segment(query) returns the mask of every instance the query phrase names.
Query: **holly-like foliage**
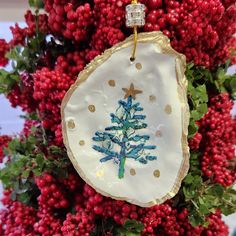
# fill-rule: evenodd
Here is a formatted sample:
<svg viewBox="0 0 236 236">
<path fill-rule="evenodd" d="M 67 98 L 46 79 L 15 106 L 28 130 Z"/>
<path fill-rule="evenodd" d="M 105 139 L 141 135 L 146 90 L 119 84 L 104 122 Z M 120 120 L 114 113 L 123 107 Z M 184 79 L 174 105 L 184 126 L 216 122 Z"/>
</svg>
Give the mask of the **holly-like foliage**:
<svg viewBox="0 0 236 236">
<path fill-rule="evenodd" d="M 222 213 L 226 216 L 236 212 L 236 191 L 232 187 L 224 188 L 219 183 L 213 184 L 208 180 L 204 180 L 200 170 L 199 159 L 200 153 L 191 153 L 190 164 L 191 168 L 188 174 L 184 180 L 179 194 L 184 196 L 185 204 L 189 211 L 189 217 L 190 223 L 194 226 L 203 225 L 208 227 L 209 223 L 206 218 L 209 214 L 214 213 L 216 209 L 220 209 Z"/>
<path fill-rule="evenodd" d="M 51 173 L 56 176 L 64 178 L 67 176 L 67 170 L 70 165 L 67 155 L 65 150 L 56 146 L 50 146 L 42 140 L 42 135 L 41 131 L 33 128 L 31 133 L 28 137 L 22 136 L 18 138 L 14 138 L 10 143 L 9 141 L 8 147 L 4 149 L 5 154 L 8 159 L 5 164 L 0 173 L 0 179 L 6 189 L 11 189 L 11 199 L 20 201 L 26 204 L 34 205 L 38 194 L 37 188 L 35 184 L 35 177 L 40 176 L 45 172 Z"/>
<path fill-rule="evenodd" d="M 224 92 L 228 92 L 233 98 L 236 92 L 236 74 L 230 75 L 226 73 L 231 62 L 228 61 L 225 65 L 218 67 L 217 70 L 210 71 L 210 70 L 203 67 L 195 66 L 191 63 L 187 65 L 186 75 L 188 82 L 188 99 L 190 110 L 189 138 L 193 137 L 196 132 L 197 132 L 198 128 L 196 121 L 200 120 L 208 111 L 208 106 L 209 96 L 212 96 L 216 94 Z"/>
<path fill-rule="evenodd" d="M 185 204 L 189 210 L 189 219 L 192 225 L 195 226 L 201 225 L 208 226 L 210 222 L 206 222 L 206 218 L 210 213 L 214 213 L 216 209 L 220 209 L 224 215 L 230 215 L 236 211 L 236 191 L 231 187 L 225 188 L 218 184 L 212 184 L 210 180 L 203 177 L 201 170 L 200 162 L 201 150 L 197 152 L 191 152 L 190 161 L 190 169 L 188 174 L 184 180 L 178 196 L 177 194 L 176 200 L 179 201 L 181 194 L 185 201 Z M 197 122 L 207 113 L 209 97 L 222 92 L 228 92 L 233 97 L 236 91 L 236 74 L 228 75 L 227 70 L 230 62 L 227 62 L 226 65 L 219 67 L 215 72 L 202 67 L 197 67 L 192 64 L 187 65 L 186 75 L 188 80 L 188 97 L 190 109 L 189 139 L 193 137 L 199 128 Z"/>
</svg>

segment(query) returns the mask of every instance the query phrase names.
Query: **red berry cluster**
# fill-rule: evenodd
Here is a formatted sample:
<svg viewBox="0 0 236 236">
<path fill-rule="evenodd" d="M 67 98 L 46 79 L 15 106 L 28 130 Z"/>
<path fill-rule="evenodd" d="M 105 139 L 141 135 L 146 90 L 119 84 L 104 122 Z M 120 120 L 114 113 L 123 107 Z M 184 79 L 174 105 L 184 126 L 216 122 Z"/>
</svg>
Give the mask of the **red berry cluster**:
<svg viewBox="0 0 236 236">
<path fill-rule="evenodd" d="M 108 48 L 123 40 L 124 40 L 126 32 L 123 29 L 125 25 L 125 6 L 131 2 L 128 0 L 121 0 L 117 1 L 107 0 L 109 1 L 102 0 L 94 1 L 94 25 L 96 28 L 96 30 L 92 36 L 90 44 L 91 47 L 101 52 Z"/>
<path fill-rule="evenodd" d="M 210 224 L 207 229 L 201 226 L 193 228 L 188 221 L 188 211 L 184 208 L 178 210 L 172 206 L 172 202 L 168 201 L 163 204 L 149 208 L 141 208 L 123 201 L 117 201 L 103 196 L 99 194 L 93 189 L 82 181 L 75 173 L 70 174 L 67 179 L 55 179 L 52 175 L 45 173 L 42 177 L 37 177 L 36 182 L 42 194 L 38 198 L 39 207 L 37 214 L 33 208 L 25 206 L 21 203 L 17 202 L 13 203 L 10 199 L 10 191 L 5 193 L 6 197 L 3 201 L 7 208 L 0 215 L 1 223 L 0 232 L 2 236 L 10 235 L 14 236 L 39 234 L 43 236 L 48 236 L 53 235 L 57 236 L 88 235 L 95 229 L 96 222 L 99 218 L 104 220 L 111 218 L 118 224 L 122 224 L 128 219 L 134 219 L 143 223 L 144 227 L 143 236 L 168 235 L 198 236 L 203 235 L 217 235 L 224 236 L 228 235 L 228 228 L 221 219 L 220 211 L 218 211 L 208 217 Z M 62 192 L 67 188 L 67 196 L 70 196 L 75 212 L 74 214 L 68 212 L 63 220 L 56 210 L 68 209 L 69 205 L 64 193 Z"/>
<path fill-rule="evenodd" d="M 10 46 L 13 47 L 19 45 L 23 45 L 23 47 L 26 43 L 26 38 L 34 36 L 36 31 L 36 16 L 32 14 L 32 12 L 28 10 L 25 14 L 25 21 L 27 25 L 27 27 L 22 28 L 21 29 L 17 23 L 13 26 L 10 27 L 12 34 L 13 38 L 12 39 L 9 43 Z M 44 33 L 49 33 L 48 23 L 48 19 L 47 14 L 39 14 L 38 19 L 38 26 L 39 32 Z"/>
<path fill-rule="evenodd" d="M 124 34 L 118 29 L 112 27 L 104 26 L 105 27 L 98 28 L 92 38 L 91 46 L 96 50 L 102 52 L 106 49 L 109 48 L 114 45 L 121 41 L 125 38 Z"/>
<path fill-rule="evenodd" d="M 72 77 L 77 77 L 80 71 L 82 71 L 85 65 L 85 58 L 84 60 L 85 55 L 82 55 L 85 53 L 79 53 L 76 51 L 74 52 L 70 52 L 65 55 L 62 55 L 57 58 L 55 69 L 59 71 Z"/>
<path fill-rule="evenodd" d="M 15 84 L 12 89 L 8 94 L 7 97 L 8 99 L 11 103 L 12 107 L 21 106 L 22 110 L 30 113 L 31 112 L 35 111 L 37 106 L 36 102 L 33 98 L 33 88 L 34 84 L 33 79 L 31 75 L 27 73 L 24 73 L 20 75 L 20 80 L 19 84 Z"/>
<path fill-rule="evenodd" d="M 228 235 L 228 229 L 222 220 L 219 212 L 210 216 L 209 219 L 215 219 L 215 223 L 213 220 L 210 220 L 210 226 L 207 230 L 200 226 L 195 228 L 191 226 L 188 220 L 188 211 L 184 208 L 179 211 L 172 207 L 172 202 L 167 202 L 163 204 L 149 208 L 142 208 L 126 203 L 122 201 L 115 201 L 108 198 L 103 197 L 88 186 L 85 185 L 84 191 L 84 195 L 90 195 L 89 199 L 87 199 L 86 208 L 98 215 L 101 215 L 106 218 L 108 217 L 112 218 L 119 224 L 123 224 L 126 219 L 135 219 L 142 222 L 144 224 L 144 228 L 143 235 L 149 236 L 164 235 L 181 235 L 194 236 L 205 235 L 204 233 L 215 235 L 219 234 L 223 236 Z"/>
<path fill-rule="evenodd" d="M 79 191 L 80 189 L 82 190 L 84 183 L 75 171 L 71 171 L 70 174 L 69 172 L 67 178 L 62 179 L 58 179 L 59 183 L 63 185 L 68 191 L 72 192 Z"/>
<path fill-rule="evenodd" d="M 13 47 L 17 45 L 25 45 L 25 40 L 27 35 L 26 34 L 26 28 L 22 28 L 16 23 L 15 25 L 10 27 L 10 29 L 12 33 L 12 39 L 9 44 Z"/>
<path fill-rule="evenodd" d="M 228 228 L 221 219 L 219 212 L 210 216 L 209 219 L 216 219 L 217 224 L 210 220 L 210 226 L 207 230 L 200 226 L 195 228 L 191 226 L 188 220 L 188 213 L 187 209 L 178 210 L 172 206 L 171 200 L 163 204 L 149 208 L 141 208 L 127 203 L 122 201 L 116 201 L 109 198 L 104 197 L 97 193 L 89 186 L 85 184 L 83 192 L 83 197 L 82 201 L 88 211 L 93 213 L 103 218 L 113 218 L 114 221 L 119 224 L 123 224 L 127 219 L 134 219 L 140 221 L 144 224 L 144 230 L 142 235 L 148 236 L 165 235 L 185 235 L 194 236 L 205 235 L 204 233 L 215 235 L 218 233 L 222 233 L 220 235 L 224 236 L 228 235 Z"/>
<path fill-rule="evenodd" d="M 34 230 L 34 235 L 50 236 L 54 235 L 55 236 L 62 236 L 61 231 L 61 225 L 62 221 L 58 218 L 55 215 L 53 211 L 48 211 L 40 209 L 39 209 L 37 213 L 37 218 L 38 216 L 37 222 L 35 222 L 33 226 Z"/>
<path fill-rule="evenodd" d="M 220 0 L 203 1 L 201 0 L 196 1 L 186 0 L 176 9 L 170 9 L 170 15 L 172 10 L 172 12 L 179 17 L 173 28 L 169 30 L 170 34 L 173 38 L 172 45 L 177 51 L 184 53 L 189 61 L 194 61 L 194 64 L 208 66 L 215 66 L 219 63 L 223 63 L 228 55 L 229 48 L 224 48 L 226 43 L 232 36 L 232 28 L 235 33 L 235 27 L 231 24 L 231 19 L 235 22 L 236 16 L 235 12 L 231 15 L 232 19 L 227 18 L 228 10 L 224 8 Z M 225 25 L 229 25 L 233 27 L 230 29 L 220 27 L 219 23 Z"/>
<path fill-rule="evenodd" d="M 228 236 L 229 234 L 229 230 L 227 225 L 222 221 L 221 217 L 221 213 L 218 209 L 214 214 L 211 214 L 208 218 L 207 216 L 207 221 L 210 223 L 208 227 L 203 230 L 201 235 L 212 236 Z"/>
<path fill-rule="evenodd" d="M 33 13 L 29 10 L 28 10 L 25 15 L 25 20 L 28 27 L 25 28 L 26 32 L 26 35 L 29 37 L 33 37 L 31 36 L 35 35 L 36 27 L 36 16 L 32 14 Z M 44 33 L 50 32 L 49 31 L 48 19 L 47 14 L 39 14 L 38 18 L 38 22 L 39 32 Z"/>
<path fill-rule="evenodd" d="M 64 145 L 63 144 L 62 129 L 62 128 L 61 124 L 58 124 L 55 128 L 54 139 L 53 139 L 51 144 L 53 145 L 54 144 L 60 146 Z"/>
<path fill-rule="evenodd" d="M 49 17 L 48 21 L 51 31 L 57 35 L 63 35 L 65 38 L 75 40 L 73 41 L 79 42 L 87 39 L 89 34 L 91 24 L 93 20 L 92 15 L 90 4 L 86 3 L 83 5 L 73 4 L 72 1 L 59 1 L 45 0 L 45 10 L 49 13 Z"/>
<path fill-rule="evenodd" d="M 88 63 L 94 59 L 94 58 L 100 54 L 101 53 L 97 50 L 90 49 L 86 49 L 85 52 L 85 61 Z"/>
<path fill-rule="evenodd" d="M 187 218 L 188 214 L 186 208 L 179 212 L 174 208 L 173 209 L 171 202 L 167 202 L 163 204 L 149 208 L 141 208 L 134 205 L 129 204 L 122 201 L 116 201 L 109 198 L 104 197 L 97 193 L 89 186 L 85 183 L 83 194 L 84 197 L 83 202 L 87 210 L 103 218 L 113 218 L 114 221 L 119 224 L 123 224 L 127 219 L 134 219 L 140 221 L 144 224 L 144 228 L 143 235 L 151 236 L 160 235 L 199 235 L 202 231 L 202 227 L 193 228 L 189 223 Z"/>
<path fill-rule="evenodd" d="M 129 4 L 130 4 L 130 0 L 121 0 L 117 1 L 109 0 L 95 0 L 94 3 L 94 23 L 97 28 L 102 28 L 98 26 L 100 26 L 105 27 L 103 26 L 113 27 L 117 29 L 122 28 L 125 24 L 125 6 Z"/>
<path fill-rule="evenodd" d="M 202 134 L 198 132 L 194 135 L 194 137 L 189 140 L 189 146 L 191 150 L 198 150 L 202 139 Z"/>
<path fill-rule="evenodd" d="M 44 174 L 44 175 L 40 177 L 37 177 L 35 182 L 39 189 L 41 193 L 38 198 L 38 202 L 39 206 L 43 209 L 53 209 L 66 208 L 69 206 L 69 202 L 66 196 L 68 196 L 67 195 L 63 187 L 59 185 L 55 178 L 54 179 L 52 175 L 45 173 Z"/>
<path fill-rule="evenodd" d="M 235 0 L 222 0 L 222 3 L 226 9 L 232 5 L 235 4 Z"/>
<path fill-rule="evenodd" d="M 213 222 L 210 221 L 210 226 L 207 230 L 200 226 L 195 228 L 191 226 L 188 220 L 188 213 L 187 209 L 178 210 L 172 206 L 172 202 L 170 201 L 160 205 L 149 208 L 141 208 L 123 201 L 116 201 L 99 194 L 87 184 L 85 184 L 81 195 L 77 194 L 76 209 L 79 213 L 83 207 L 83 212 L 89 212 L 92 214 L 90 220 L 90 226 L 92 227 L 94 214 L 96 217 L 102 217 L 102 219 L 111 218 L 118 224 L 123 224 L 128 219 L 134 219 L 140 221 L 144 224 L 144 228 L 143 235 L 149 236 L 162 235 L 187 235 L 192 236 L 206 235 L 202 232 L 207 232 L 206 236 L 211 233 L 213 235 L 220 233 L 225 236 L 227 235 L 228 229 L 222 220 L 219 213 L 210 216 L 209 219 L 217 219 L 217 225 Z M 77 218 L 77 214 L 73 216 L 69 214 L 70 225 L 66 224 L 69 230 L 71 227 L 74 231 L 74 226 Z"/>
<path fill-rule="evenodd" d="M 33 226 L 36 221 L 36 212 L 34 208 L 32 207 L 26 206 L 23 204 L 19 202 L 12 202 L 12 201 L 8 199 L 7 202 L 8 202 L 7 209 L 5 209 L 1 210 L 0 215 L 0 235 L 5 236 L 35 236 Z M 8 197 L 9 199 L 9 194 Z"/>
<path fill-rule="evenodd" d="M 11 140 L 11 137 L 6 135 L 1 135 L 0 138 L 0 163 L 2 163 L 3 159 L 5 156 L 4 152 L 4 148 L 8 146 L 8 144 Z"/>
<path fill-rule="evenodd" d="M 141 222 L 143 222 L 145 227 L 144 231 L 143 231 L 145 236 L 166 235 L 173 235 L 177 236 L 180 235 L 184 235 L 188 236 L 192 235 L 196 236 L 201 234 L 202 230 L 202 227 L 195 227 L 195 228 L 190 225 L 188 219 L 188 213 L 186 208 L 185 210 L 185 208 L 178 212 L 176 209 L 172 208 L 171 204 L 167 202 L 167 203 L 157 206 L 153 207 L 149 210 L 143 209 L 138 210 L 142 213 Z"/>
<path fill-rule="evenodd" d="M 4 39 L 0 39 L 0 68 L 1 66 L 3 67 L 7 65 L 8 61 L 8 60 L 5 56 L 5 55 L 9 49 L 9 45 L 8 44 Z"/>
<path fill-rule="evenodd" d="M 214 54 L 210 61 L 212 65 L 215 63 L 215 65 L 220 64 L 222 64 L 222 59 L 225 58 L 230 58 L 233 65 L 235 62 L 236 57 L 235 54 L 236 42 L 236 38 L 231 36 L 235 34 L 236 30 L 236 10 L 235 1 L 234 4 L 226 9 L 225 12 L 220 21 L 218 21 L 214 28 L 218 35 L 219 35 L 219 39 L 214 50 Z M 224 34 L 224 36 L 221 35 Z"/>
<path fill-rule="evenodd" d="M 20 134 L 22 136 L 28 137 L 32 132 L 32 128 L 35 127 L 39 127 L 40 125 L 40 123 L 38 121 L 34 120 L 26 119 L 24 123 L 24 125 L 23 129 Z"/>
<path fill-rule="evenodd" d="M 233 103 L 228 94 L 224 93 L 211 98 L 208 113 L 204 116 L 200 122 L 200 127 L 199 131 L 202 136 L 201 149 L 203 154 L 201 160 L 202 171 L 206 176 L 210 178 L 215 182 L 222 184 L 224 186 L 229 186 L 233 184 L 236 179 L 236 171 L 235 148 L 236 138 L 235 121 L 232 119 L 231 112 L 233 105 Z"/>
<path fill-rule="evenodd" d="M 74 214 L 69 213 L 67 214 L 66 219 L 63 223 L 62 227 L 61 228 L 62 235 L 67 236 L 82 236 L 80 235 L 88 236 L 92 234 L 90 234 L 95 227 L 95 215 L 92 213 L 84 209 L 80 208 L 81 209 L 77 209 L 76 214 L 72 215 Z"/>
<path fill-rule="evenodd" d="M 146 4 L 146 12 L 147 16 L 144 31 L 156 31 L 160 30 L 170 38 L 173 47 L 187 56 L 188 61 L 194 61 L 196 65 L 214 66 L 219 63 L 224 62 L 229 55 L 230 48 L 235 48 L 235 41 L 233 35 L 236 30 L 235 25 L 236 15 L 234 1 L 229 1 L 213 0 L 209 1 L 203 0 L 185 0 L 181 2 L 175 0 L 169 1 L 155 0 L 145 1 L 142 3 Z M 46 11 L 49 13 L 49 20 L 52 30 L 55 35 L 62 35 L 66 38 L 72 39 L 76 42 L 86 40 L 91 47 L 101 52 L 119 42 L 132 32 L 125 29 L 125 6 L 131 2 L 127 0 L 112 1 L 96 0 L 93 4 L 88 2 L 83 5 L 73 4 L 72 0 L 66 3 L 64 1 L 59 3 L 57 0 L 47 0 L 45 6 Z M 95 28 L 95 30 L 90 29 Z"/>
<path fill-rule="evenodd" d="M 40 119 L 43 120 L 42 126 L 47 129 L 57 133 L 57 129 L 61 127 L 59 125 L 61 121 L 60 114 L 60 105 L 63 98 L 66 92 L 73 83 L 74 79 L 65 74 L 64 74 L 57 70 L 51 71 L 47 68 L 42 68 L 44 69 L 36 71 L 33 76 L 34 78 L 34 82 L 33 97 L 38 103 L 38 108 L 41 115 Z"/>
</svg>

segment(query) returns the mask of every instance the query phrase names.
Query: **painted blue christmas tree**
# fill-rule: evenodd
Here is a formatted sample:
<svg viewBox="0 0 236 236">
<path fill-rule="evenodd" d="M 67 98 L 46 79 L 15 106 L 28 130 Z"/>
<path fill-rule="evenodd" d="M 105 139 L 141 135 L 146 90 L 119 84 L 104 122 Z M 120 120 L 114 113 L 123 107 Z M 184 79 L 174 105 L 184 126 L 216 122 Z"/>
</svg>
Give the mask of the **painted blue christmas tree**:
<svg viewBox="0 0 236 236">
<path fill-rule="evenodd" d="M 129 89 L 123 88 L 125 95 L 124 100 L 119 100 L 119 106 L 115 113 L 111 113 L 111 122 L 115 125 L 105 128 L 105 132 L 101 132 L 97 131 L 94 135 L 93 140 L 101 143 L 100 146 L 96 145 L 93 145 L 93 149 L 105 155 L 100 160 L 100 162 L 106 162 L 112 160 L 115 164 L 119 166 L 118 172 L 118 176 L 120 179 L 124 177 L 125 167 L 125 163 L 127 158 L 131 158 L 143 164 L 147 164 L 149 160 L 150 161 L 157 160 L 157 157 L 150 154 L 150 150 L 156 149 L 156 146 L 152 145 L 146 145 L 146 142 L 150 139 L 150 135 L 142 135 L 136 134 L 137 130 L 145 129 L 147 125 L 144 121 L 146 117 L 145 115 L 139 114 L 143 109 L 140 105 L 140 103 L 132 103 L 136 98 L 136 94 L 142 93 L 142 91 L 134 89 L 134 85 L 132 83 Z"/>
</svg>

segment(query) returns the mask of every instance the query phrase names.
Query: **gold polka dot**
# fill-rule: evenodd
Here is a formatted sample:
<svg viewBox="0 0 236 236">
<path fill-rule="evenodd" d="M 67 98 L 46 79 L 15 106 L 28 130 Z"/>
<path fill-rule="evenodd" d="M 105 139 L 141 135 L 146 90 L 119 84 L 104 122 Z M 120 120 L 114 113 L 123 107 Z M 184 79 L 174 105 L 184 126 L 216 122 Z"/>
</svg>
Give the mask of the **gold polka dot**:
<svg viewBox="0 0 236 236">
<path fill-rule="evenodd" d="M 171 105 L 167 104 L 169 105 L 166 105 L 165 110 L 166 114 L 171 114 L 172 113 L 172 109 Z"/>
<path fill-rule="evenodd" d="M 96 172 L 96 174 L 99 178 L 100 177 L 104 176 L 104 171 L 102 170 L 100 170 Z"/>
<path fill-rule="evenodd" d="M 85 145 L 85 141 L 84 140 L 80 140 L 79 143 L 80 146 L 84 146 Z"/>
<path fill-rule="evenodd" d="M 70 129 L 74 129 L 75 128 L 75 124 L 73 120 L 69 120 L 67 123 L 68 128 Z"/>
<path fill-rule="evenodd" d="M 95 112 L 95 106 L 93 105 L 89 105 L 88 108 L 90 112 Z"/>
<path fill-rule="evenodd" d="M 153 173 L 154 177 L 159 178 L 160 176 L 160 171 L 159 170 L 155 170 Z"/>
<path fill-rule="evenodd" d="M 156 96 L 154 95 L 150 95 L 149 98 L 150 101 L 152 102 L 156 101 Z"/>
<path fill-rule="evenodd" d="M 108 82 L 109 86 L 114 87 L 116 86 L 115 80 L 109 80 Z"/>
<path fill-rule="evenodd" d="M 141 70 L 142 68 L 142 64 L 140 63 L 136 63 L 136 65 L 135 65 L 137 70 Z"/>
<path fill-rule="evenodd" d="M 156 137 L 162 137 L 162 132 L 159 130 L 157 130 L 156 133 Z"/>
<path fill-rule="evenodd" d="M 130 171 L 130 175 L 134 176 L 135 174 L 136 176 L 136 172 L 135 169 L 131 168 Z"/>
</svg>

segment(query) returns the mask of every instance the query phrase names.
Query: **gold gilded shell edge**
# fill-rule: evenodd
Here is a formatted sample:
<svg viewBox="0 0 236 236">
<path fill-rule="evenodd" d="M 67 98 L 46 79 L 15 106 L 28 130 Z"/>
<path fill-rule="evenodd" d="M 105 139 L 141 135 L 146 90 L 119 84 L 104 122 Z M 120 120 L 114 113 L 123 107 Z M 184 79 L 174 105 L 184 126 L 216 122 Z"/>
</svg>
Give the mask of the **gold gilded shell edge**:
<svg viewBox="0 0 236 236">
<path fill-rule="evenodd" d="M 124 200 L 133 204 L 138 205 L 142 207 L 150 207 L 154 205 L 160 204 L 173 197 L 177 194 L 181 185 L 182 181 L 188 172 L 189 166 L 189 150 L 187 138 L 188 132 L 189 119 L 190 115 L 189 112 L 189 108 L 187 98 L 187 81 L 185 76 L 186 60 L 185 56 L 179 53 L 172 48 L 170 44 L 170 40 L 164 35 L 159 31 L 155 32 L 143 33 L 138 33 L 138 43 L 152 43 L 160 47 L 164 54 L 170 54 L 176 57 L 176 74 L 178 85 L 178 92 L 179 98 L 181 102 L 182 108 L 182 140 L 183 160 L 174 185 L 170 191 L 163 197 L 152 201 L 147 203 L 142 203 L 135 200 L 125 198 L 117 197 L 111 195 L 94 186 L 86 177 L 76 160 L 71 150 L 69 145 L 68 140 L 66 129 L 66 124 L 64 111 L 67 104 L 70 98 L 74 91 L 82 82 L 86 81 L 89 76 L 103 63 L 114 53 L 133 44 L 133 35 L 132 35 L 122 42 L 105 51 L 104 53 L 94 58 L 79 74 L 77 79 L 67 92 L 62 102 L 61 109 L 62 127 L 62 131 L 64 144 L 67 150 L 67 153 L 74 167 L 81 177 L 98 192 L 105 196 L 110 197 L 116 200 Z"/>
</svg>

